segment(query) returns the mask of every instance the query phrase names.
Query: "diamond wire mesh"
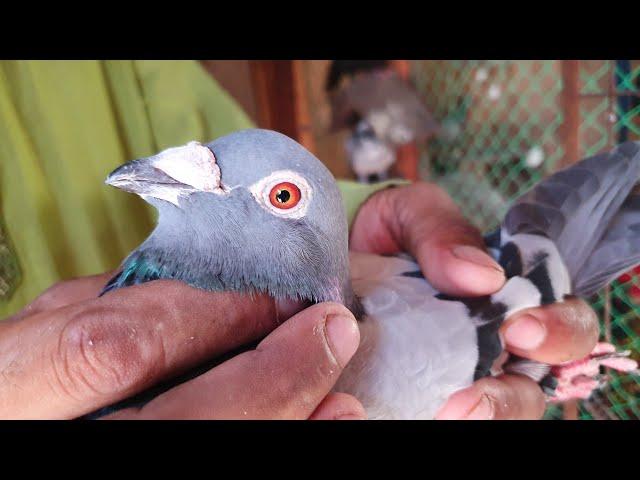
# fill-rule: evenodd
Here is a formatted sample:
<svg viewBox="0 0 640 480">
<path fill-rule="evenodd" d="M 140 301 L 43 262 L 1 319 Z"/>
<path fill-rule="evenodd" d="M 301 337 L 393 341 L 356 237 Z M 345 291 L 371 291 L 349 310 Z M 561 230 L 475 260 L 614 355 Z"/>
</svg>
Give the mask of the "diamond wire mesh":
<svg viewBox="0 0 640 480">
<path fill-rule="evenodd" d="M 449 61 L 414 61 L 411 65 L 412 81 L 442 126 L 442 133 L 421 150 L 420 167 L 422 176 L 438 182 L 450 192 L 467 216 L 486 232 L 497 226 L 512 200 L 527 190 L 536 182 L 561 167 L 566 159 L 567 132 L 563 125 L 567 116 L 563 99 L 563 61 L 504 61 L 453 60 Z M 578 133 L 578 158 L 594 154 L 624 140 L 640 140 L 640 61 L 591 60 L 578 62 Z M 622 277 L 590 301 L 601 318 L 603 338 L 609 339 L 619 347 L 631 350 L 633 358 L 640 359 L 640 269 Z M 578 405 L 579 419 L 640 419 L 640 376 L 611 374 L 609 385 Z M 562 418 L 561 408 L 550 407 L 546 418 Z"/>
</svg>

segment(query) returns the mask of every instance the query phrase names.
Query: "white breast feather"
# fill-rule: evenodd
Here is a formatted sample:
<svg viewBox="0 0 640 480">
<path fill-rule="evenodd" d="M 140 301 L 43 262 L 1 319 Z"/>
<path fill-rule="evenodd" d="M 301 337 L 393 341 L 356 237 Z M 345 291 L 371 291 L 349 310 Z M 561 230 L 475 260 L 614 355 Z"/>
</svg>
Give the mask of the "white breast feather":
<svg viewBox="0 0 640 480">
<path fill-rule="evenodd" d="M 357 175 L 365 177 L 372 174 L 380 174 L 386 172 L 395 161 L 395 154 L 391 147 L 378 140 L 361 139 L 356 146 L 347 141 L 347 150 L 352 168 Z"/>
<path fill-rule="evenodd" d="M 351 254 L 352 279 L 355 291 L 362 299 L 367 315 L 360 324 L 361 338 L 360 348 L 343 373 L 334 390 L 353 394 L 362 402 L 370 419 L 431 419 L 452 393 L 471 384 L 478 358 L 476 330 L 468 315 L 466 307 L 460 303 L 440 300 L 434 297 L 435 291 L 424 279 L 400 276 L 402 272 L 419 270 L 418 264 L 405 259 L 364 254 Z"/>
</svg>

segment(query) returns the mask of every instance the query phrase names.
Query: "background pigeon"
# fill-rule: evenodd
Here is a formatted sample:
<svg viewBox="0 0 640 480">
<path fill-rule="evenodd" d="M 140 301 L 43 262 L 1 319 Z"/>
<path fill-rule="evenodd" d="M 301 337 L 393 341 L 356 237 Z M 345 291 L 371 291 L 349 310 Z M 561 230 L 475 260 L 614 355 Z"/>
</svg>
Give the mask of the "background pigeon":
<svg viewBox="0 0 640 480">
<path fill-rule="evenodd" d="M 160 278 L 178 279 L 201 289 L 267 293 L 273 296 L 298 298 L 312 302 L 331 300 L 346 304 L 361 321 L 361 346 L 339 380 L 336 390 L 354 394 L 363 404 L 370 418 L 432 418 L 447 398 L 457 390 L 469 386 L 474 379 L 506 370 L 528 375 L 554 391 L 549 366 L 517 358 L 502 363 L 502 347 L 497 331 L 504 318 L 521 309 L 558 301 L 570 293 L 587 296 L 640 261 L 640 196 L 632 191 L 640 176 L 640 146 L 629 142 L 610 152 L 584 160 L 544 181 L 513 204 L 500 230 L 486 237 L 487 244 L 509 278 L 502 290 L 491 296 L 471 299 L 452 298 L 438 293 L 422 276 L 416 263 L 408 256 L 386 257 L 364 254 L 348 254 L 348 227 L 339 191 L 330 172 L 308 151 L 288 137 L 268 130 L 243 130 L 218 139 L 204 146 L 195 142 L 126 164 L 110 174 L 106 182 L 141 196 L 159 210 L 158 225 L 146 241 L 125 259 L 121 272 L 107 284 L 104 292 Z M 583 376 L 591 374 L 600 351 L 587 360 L 590 368 L 573 368 Z M 561 395 L 567 395 L 566 379 L 559 370 L 552 373 L 563 381 Z M 618 362 L 619 368 L 632 369 L 637 365 Z M 624 355 L 607 351 L 608 360 Z"/>
<path fill-rule="evenodd" d="M 350 165 L 359 182 L 364 183 L 372 183 L 386 180 L 391 166 L 395 163 L 396 157 L 395 150 L 377 137 L 371 125 L 362 119 L 356 127 L 352 135 L 347 138 L 345 144 L 345 148 Z"/>
<path fill-rule="evenodd" d="M 387 68 L 382 69 L 376 68 L 355 74 L 347 85 L 331 93 L 330 98 L 332 110 L 331 130 L 354 127 L 361 120 L 366 120 L 372 127 L 379 139 L 391 145 L 395 148 L 414 141 L 422 142 L 438 131 L 439 127 L 432 115 L 423 104 L 416 90 L 394 71 Z"/>
<path fill-rule="evenodd" d="M 422 102 L 416 90 L 389 67 L 386 61 L 374 61 L 338 60 L 333 62 L 329 71 L 326 88 L 329 95 L 332 115 L 330 130 L 335 131 L 347 128 L 352 132 L 345 145 L 349 162 L 359 181 L 369 183 L 385 178 L 396 159 L 395 150 L 406 144 L 425 141 L 440 130 L 438 124 Z"/>
</svg>

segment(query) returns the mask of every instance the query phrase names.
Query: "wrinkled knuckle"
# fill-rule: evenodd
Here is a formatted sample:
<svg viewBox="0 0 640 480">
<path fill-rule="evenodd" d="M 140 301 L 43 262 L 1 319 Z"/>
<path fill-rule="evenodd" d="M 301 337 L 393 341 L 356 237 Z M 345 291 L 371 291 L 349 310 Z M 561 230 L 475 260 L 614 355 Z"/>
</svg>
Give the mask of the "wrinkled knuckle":
<svg viewBox="0 0 640 480">
<path fill-rule="evenodd" d="M 110 394 L 129 391 L 144 383 L 162 369 L 165 363 L 162 339 L 155 332 L 117 312 L 114 307 L 90 306 L 74 312 L 61 333 L 54 363 L 57 381 L 62 390 L 70 396 L 83 398 L 87 396 Z"/>
</svg>

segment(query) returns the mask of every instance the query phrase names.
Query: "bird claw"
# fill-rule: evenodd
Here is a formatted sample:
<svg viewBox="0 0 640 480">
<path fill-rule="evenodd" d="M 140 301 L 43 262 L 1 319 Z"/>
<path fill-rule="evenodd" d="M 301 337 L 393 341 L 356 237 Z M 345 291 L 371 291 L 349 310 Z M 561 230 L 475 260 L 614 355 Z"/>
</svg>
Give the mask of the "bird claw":
<svg viewBox="0 0 640 480">
<path fill-rule="evenodd" d="M 575 399 L 587 399 L 596 390 L 605 387 L 610 379 L 608 375 L 599 373 L 603 366 L 622 373 L 638 373 L 638 363 L 630 358 L 631 352 L 627 350 L 617 352 L 614 346 L 609 343 L 598 343 L 590 355 L 582 359 L 553 367 L 550 374 L 556 379 L 557 385 L 553 394 L 547 397 L 549 402 L 557 403 Z"/>
</svg>

